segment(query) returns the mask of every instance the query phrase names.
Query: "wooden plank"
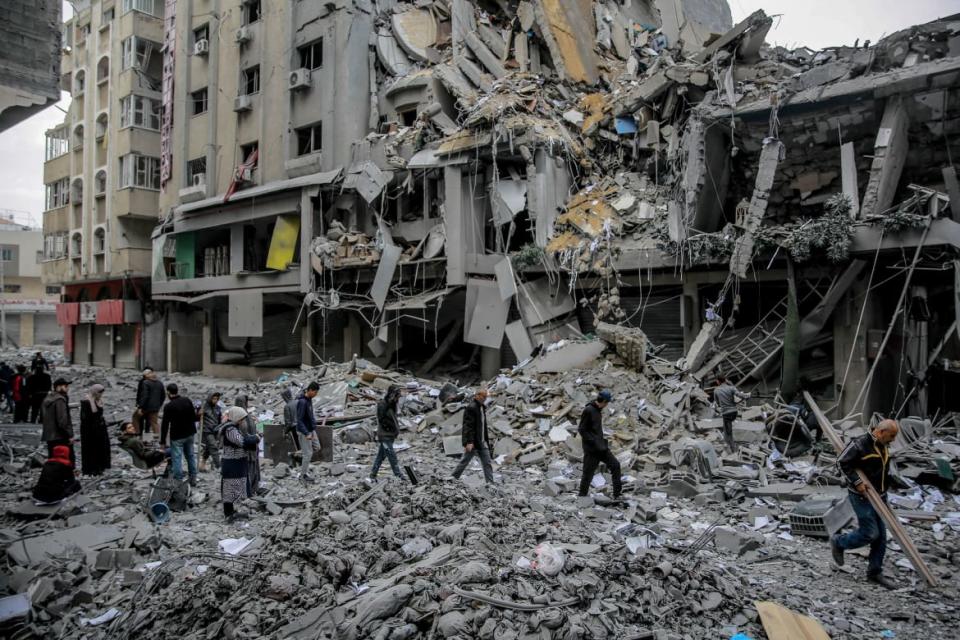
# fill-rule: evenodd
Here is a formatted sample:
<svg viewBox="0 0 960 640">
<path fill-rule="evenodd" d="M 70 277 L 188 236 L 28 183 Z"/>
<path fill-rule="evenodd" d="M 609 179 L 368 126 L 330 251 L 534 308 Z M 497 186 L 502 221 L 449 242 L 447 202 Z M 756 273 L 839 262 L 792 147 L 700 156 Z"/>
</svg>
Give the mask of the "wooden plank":
<svg viewBox="0 0 960 640">
<path fill-rule="evenodd" d="M 820 623 L 814 619 L 797 613 L 776 603 L 767 601 L 756 601 L 754 604 L 760 616 L 765 631 L 769 640 L 830 640 L 829 636 Z"/>
<path fill-rule="evenodd" d="M 881 517 L 902 548 L 905 554 L 919 574 L 920 573 L 931 587 L 939 587 L 939 582 L 926 565 L 909 536 L 863 472 L 858 469 L 857 473 L 866 487 L 866 496 L 874 508 Z M 839 436 L 834 430 L 831 423 L 822 412 L 809 392 L 804 391 L 803 395 L 807 405 L 814 414 L 824 433 L 839 455 L 843 448 L 843 443 Z"/>
</svg>

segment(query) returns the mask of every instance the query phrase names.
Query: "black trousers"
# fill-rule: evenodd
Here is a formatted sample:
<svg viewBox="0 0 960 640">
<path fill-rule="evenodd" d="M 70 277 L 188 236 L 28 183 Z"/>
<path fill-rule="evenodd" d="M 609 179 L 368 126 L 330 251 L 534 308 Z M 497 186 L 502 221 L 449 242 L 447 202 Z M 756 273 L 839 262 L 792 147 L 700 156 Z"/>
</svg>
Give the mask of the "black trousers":
<svg viewBox="0 0 960 640">
<path fill-rule="evenodd" d="M 31 403 L 29 399 L 24 399 L 15 402 L 14 409 L 14 423 L 24 423 L 28 422 L 29 414 Z"/>
<path fill-rule="evenodd" d="M 36 423 L 40 422 L 42 404 L 46 394 L 35 394 L 31 400 L 31 412 L 29 422 L 32 423 Z"/>
<path fill-rule="evenodd" d="M 621 467 L 619 462 L 609 449 L 602 452 L 584 452 L 583 469 L 583 474 L 580 485 L 579 492 L 579 496 L 586 496 L 590 487 L 591 482 L 596 471 L 600 463 L 604 463 L 612 476 L 614 496 L 619 497 L 622 490 Z"/>
<path fill-rule="evenodd" d="M 730 452 L 733 452 L 737 450 L 736 444 L 733 435 L 733 424 L 739 414 L 734 413 L 730 414 L 722 414 L 723 426 L 723 431 L 725 443 Z"/>
</svg>

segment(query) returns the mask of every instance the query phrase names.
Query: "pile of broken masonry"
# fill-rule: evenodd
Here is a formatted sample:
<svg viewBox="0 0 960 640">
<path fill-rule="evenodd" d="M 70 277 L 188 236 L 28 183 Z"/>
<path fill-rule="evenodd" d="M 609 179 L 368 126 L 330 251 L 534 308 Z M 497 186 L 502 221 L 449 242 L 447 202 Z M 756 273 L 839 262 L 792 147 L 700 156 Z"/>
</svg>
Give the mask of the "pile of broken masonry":
<svg viewBox="0 0 960 640">
<path fill-rule="evenodd" d="M 7 598 L 0 605 L 4 637 L 23 638 L 379 638 L 560 638 L 764 638 L 754 601 L 771 601 L 820 621 L 833 638 L 940 637 L 955 624 L 956 583 L 949 579 L 960 560 L 960 500 L 943 485 L 920 484 L 891 498 L 929 566 L 944 582 L 938 590 L 927 590 L 895 543 L 890 544 L 886 569 L 903 588 L 891 594 L 863 581 L 865 559 L 851 556 L 848 573 L 830 568 L 825 540 L 800 535 L 790 514 L 808 503 L 844 499 L 829 449 L 786 460 L 772 449 L 762 421 L 775 410 L 768 406 L 748 407 L 735 427 L 741 454 L 720 456 L 719 424 L 704 390 L 656 356 L 633 367 L 599 340 L 559 344 L 487 383 L 494 391 L 488 414 L 495 444 L 497 485 L 485 487 L 476 461 L 459 482 L 449 477 L 459 450 L 459 411 L 471 388 L 452 381 L 418 379 L 359 361 L 289 372 L 277 380 L 249 383 L 175 374 L 166 377 L 194 399 L 219 390 L 227 401 L 246 393 L 262 424 L 281 414 L 280 389 L 317 380 L 323 385 L 314 405 L 320 418 L 335 427 L 334 463 L 321 465 L 319 485 L 302 486 L 288 461 L 262 459 L 265 496 L 247 501 L 250 521 L 226 525 L 220 511 L 218 476 L 205 473 L 187 508 L 162 525 L 151 521 L 144 509 L 152 478 L 115 447 L 113 468 L 100 478 L 83 478 L 84 492 L 55 507 L 35 507 L 28 497 L 42 459 L 38 428 L 3 426 L 3 516 L 0 534 L 9 562 L 0 582 Z M 591 497 L 577 498 L 581 453 L 575 425 L 586 401 L 603 387 L 615 395 L 605 417 L 605 429 L 625 475 L 626 504 L 611 504 L 608 475 L 596 477 Z M 372 487 L 363 482 L 375 453 L 373 406 L 389 383 L 406 387 L 398 448 L 401 464 L 415 468 L 418 484 L 395 480 L 386 470 Z M 127 372 L 59 365 L 56 372 L 74 380 L 73 395 L 92 382 L 104 382 L 107 417 L 118 421 L 129 415 L 135 384 Z M 937 453 L 942 471 L 959 472 L 957 426 L 923 433 L 897 456 L 899 462 L 923 472 Z"/>
</svg>

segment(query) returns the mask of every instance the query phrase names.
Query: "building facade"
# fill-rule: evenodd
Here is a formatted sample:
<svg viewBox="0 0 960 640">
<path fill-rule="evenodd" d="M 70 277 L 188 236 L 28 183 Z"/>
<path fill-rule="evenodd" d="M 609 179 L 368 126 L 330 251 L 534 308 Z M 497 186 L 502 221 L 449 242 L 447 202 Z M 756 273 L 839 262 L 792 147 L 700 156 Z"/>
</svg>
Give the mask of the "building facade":
<svg viewBox="0 0 960 640">
<path fill-rule="evenodd" d="M 46 132 L 43 270 L 45 283 L 64 287 L 60 321 L 64 326 L 64 349 L 74 362 L 129 367 L 141 365 L 142 318 L 151 314 L 149 299 L 150 236 L 156 221 L 159 194 L 161 45 L 163 3 L 159 0 L 110 0 L 78 3 L 75 15 L 65 23 L 62 86 L 73 98 L 63 124 Z"/>
<path fill-rule="evenodd" d="M 60 98 L 61 2 L 36 2 L 32 0 L 9 0 L 0 5 L 0 132 L 57 102 Z"/>
<path fill-rule="evenodd" d="M 29 225 L 20 224 L 11 219 L 0 216 L 0 277 L 2 284 L 0 291 L 0 303 L 3 307 L 3 323 L 0 330 L 5 336 L 5 345 L 13 348 L 58 344 L 63 340 L 63 334 L 56 322 L 55 305 L 59 298 L 60 287 L 55 285 L 44 285 L 41 276 L 41 265 L 43 242 L 42 231 Z"/>
</svg>

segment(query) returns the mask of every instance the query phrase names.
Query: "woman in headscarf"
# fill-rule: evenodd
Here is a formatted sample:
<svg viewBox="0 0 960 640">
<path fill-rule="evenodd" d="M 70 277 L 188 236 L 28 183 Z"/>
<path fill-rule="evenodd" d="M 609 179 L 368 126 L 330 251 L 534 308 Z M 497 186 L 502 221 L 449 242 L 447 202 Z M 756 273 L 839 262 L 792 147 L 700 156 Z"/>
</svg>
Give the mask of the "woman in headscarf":
<svg viewBox="0 0 960 640">
<path fill-rule="evenodd" d="M 81 403 L 80 411 L 81 459 L 81 470 L 83 475 L 88 476 L 100 475 L 106 470 L 111 468 L 110 438 L 108 432 L 103 410 L 102 395 L 105 388 L 99 384 L 94 384 L 88 391 Z"/>
<path fill-rule="evenodd" d="M 243 431 L 247 412 L 242 407 L 234 406 L 226 410 L 226 419 L 219 432 L 221 451 L 221 488 L 224 516 L 230 521 L 247 516 L 237 513 L 234 506 L 236 502 L 250 496 L 248 481 L 248 448 L 254 440 L 249 436 L 245 436 Z"/>
<path fill-rule="evenodd" d="M 247 451 L 248 463 L 247 469 L 248 487 L 248 491 L 251 496 L 259 494 L 260 488 L 260 481 L 261 479 L 259 457 L 259 449 L 255 448 Z M 244 436 L 255 436 L 259 439 L 256 422 L 253 416 L 248 413 L 240 428 Z M 248 397 L 245 395 L 238 395 L 235 399 L 234 405 L 248 412 Z"/>
</svg>

